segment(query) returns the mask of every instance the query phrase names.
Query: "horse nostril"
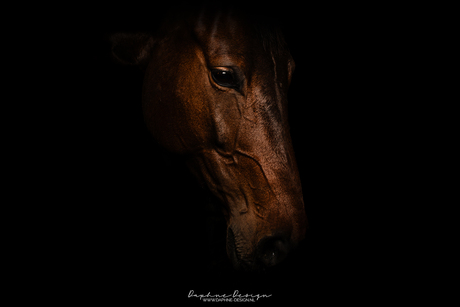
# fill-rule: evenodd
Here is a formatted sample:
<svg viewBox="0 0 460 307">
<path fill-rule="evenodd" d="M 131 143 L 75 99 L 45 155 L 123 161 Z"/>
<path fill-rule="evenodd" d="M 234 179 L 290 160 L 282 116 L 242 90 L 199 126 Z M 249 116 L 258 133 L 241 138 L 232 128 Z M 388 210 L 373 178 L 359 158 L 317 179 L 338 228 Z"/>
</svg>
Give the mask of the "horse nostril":
<svg viewBox="0 0 460 307">
<path fill-rule="evenodd" d="M 267 236 L 260 240 L 258 247 L 258 257 L 261 262 L 267 267 L 276 265 L 282 261 L 287 255 L 289 251 L 289 247 L 288 240 L 281 236 Z"/>
</svg>

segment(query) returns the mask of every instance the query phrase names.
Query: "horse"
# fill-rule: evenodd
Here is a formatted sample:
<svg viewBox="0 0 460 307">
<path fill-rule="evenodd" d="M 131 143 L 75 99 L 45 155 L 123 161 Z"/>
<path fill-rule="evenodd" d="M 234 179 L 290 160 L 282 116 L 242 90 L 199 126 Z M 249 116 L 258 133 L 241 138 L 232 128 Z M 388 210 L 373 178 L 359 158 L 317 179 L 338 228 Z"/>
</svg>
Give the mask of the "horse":
<svg viewBox="0 0 460 307">
<path fill-rule="evenodd" d="M 141 67 L 145 72 L 142 93 L 142 107 L 145 124 L 157 142 L 169 152 L 185 157 L 187 167 L 202 185 L 218 198 L 226 223 L 226 252 L 234 268 L 245 271 L 264 270 L 283 261 L 288 255 L 304 238 L 308 226 L 299 174 L 289 130 L 287 106 L 287 95 L 295 64 L 279 27 L 259 15 L 254 15 L 234 7 L 217 7 L 205 6 L 198 9 L 187 9 L 169 14 L 155 31 L 138 33 L 117 33 L 111 36 L 113 57 L 122 63 Z"/>
</svg>

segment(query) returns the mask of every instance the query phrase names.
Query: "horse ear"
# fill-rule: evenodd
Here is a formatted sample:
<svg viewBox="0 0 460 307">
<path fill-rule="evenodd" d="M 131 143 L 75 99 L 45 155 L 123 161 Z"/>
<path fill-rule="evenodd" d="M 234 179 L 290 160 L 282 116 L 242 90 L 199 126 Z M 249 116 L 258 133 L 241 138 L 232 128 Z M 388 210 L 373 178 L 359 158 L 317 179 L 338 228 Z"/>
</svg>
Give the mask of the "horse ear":
<svg viewBox="0 0 460 307">
<path fill-rule="evenodd" d="M 151 34 L 143 33 L 116 33 L 111 36 L 110 39 L 112 46 L 112 53 L 115 58 L 120 62 L 124 64 L 137 65 L 141 65 L 146 64 L 149 59 L 152 49 L 155 43 L 155 39 Z"/>
</svg>

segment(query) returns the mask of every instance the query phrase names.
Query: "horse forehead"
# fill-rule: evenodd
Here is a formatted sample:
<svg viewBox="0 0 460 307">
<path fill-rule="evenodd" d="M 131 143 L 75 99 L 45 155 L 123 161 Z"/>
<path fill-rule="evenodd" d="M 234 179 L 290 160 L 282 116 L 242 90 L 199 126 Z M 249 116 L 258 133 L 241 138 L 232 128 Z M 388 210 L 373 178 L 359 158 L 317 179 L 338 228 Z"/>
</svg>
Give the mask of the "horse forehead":
<svg viewBox="0 0 460 307">
<path fill-rule="evenodd" d="M 244 22 L 244 20 L 235 16 L 232 12 L 218 12 L 215 14 L 209 15 L 200 14 L 195 21 L 195 34 L 208 55 L 217 57 L 225 55 L 229 56 L 233 56 L 241 58 L 247 56 L 247 51 L 250 47 L 252 41 L 250 38 L 250 31 L 248 24 Z"/>
</svg>

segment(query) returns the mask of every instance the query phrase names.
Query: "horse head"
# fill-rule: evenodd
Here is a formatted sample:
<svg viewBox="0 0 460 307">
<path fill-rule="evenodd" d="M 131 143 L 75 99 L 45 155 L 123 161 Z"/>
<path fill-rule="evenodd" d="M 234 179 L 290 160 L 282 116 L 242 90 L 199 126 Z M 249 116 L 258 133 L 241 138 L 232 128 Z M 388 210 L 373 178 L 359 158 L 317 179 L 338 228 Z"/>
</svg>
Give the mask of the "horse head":
<svg viewBox="0 0 460 307">
<path fill-rule="evenodd" d="M 120 34 L 113 37 L 113 52 L 122 62 L 142 65 L 146 68 L 143 89 L 143 111 L 146 124 L 156 140 L 169 151 L 186 156 L 188 166 L 195 175 L 223 204 L 223 210 L 227 223 L 227 253 L 234 267 L 249 270 L 272 266 L 282 261 L 295 246 L 303 239 L 307 225 L 300 180 L 290 136 L 287 109 L 287 93 L 295 65 L 281 33 L 277 28 L 259 18 L 233 10 L 211 9 L 207 8 L 191 12 L 183 12 L 167 19 L 155 34 Z"/>
</svg>

